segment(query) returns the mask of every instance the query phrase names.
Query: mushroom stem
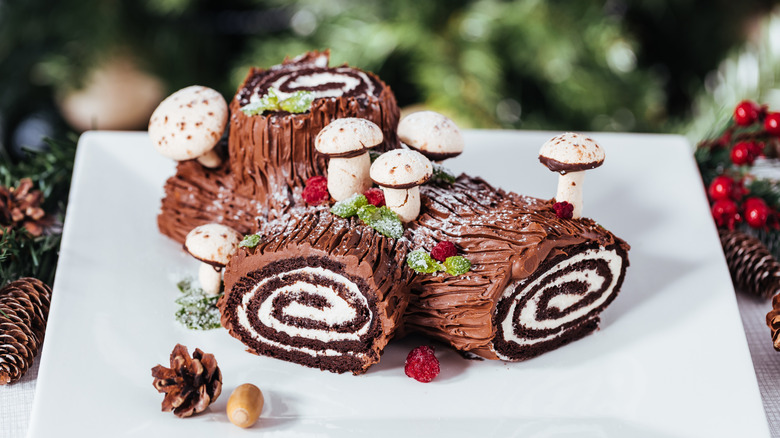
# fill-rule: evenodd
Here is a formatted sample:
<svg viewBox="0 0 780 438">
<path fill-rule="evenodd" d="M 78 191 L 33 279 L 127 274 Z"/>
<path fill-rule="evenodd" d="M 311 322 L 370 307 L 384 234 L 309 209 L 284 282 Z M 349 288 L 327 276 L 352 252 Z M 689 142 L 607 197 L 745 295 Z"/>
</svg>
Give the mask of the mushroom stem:
<svg viewBox="0 0 780 438">
<path fill-rule="evenodd" d="M 371 165 L 370 157 L 368 153 L 364 153 L 355 157 L 334 157 L 330 158 L 328 166 L 328 190 L 331 196 L 337 201 L 341 201 L 348 198 L 356 193 L 362 193 L 372 186 L 372 182 L 369 173 Z"/>
<path fill-rule="evenodd" d="M 416 219 L 419 214 L 421 205 L 419 187 L 414 187 L 407 189 L 397 189 L 384 187 L 382 188 L 385 198 L 386 206 L 397 214 L 402 222 L 406 223 Z"/>
<path fill-rule="evenodd" d="M 201 263 L 199 269 L 199 282 L 204 292 L 210 295 L 216 295 L 220 292 L 222 279 L 221 269 L 206 263 Z"/>
<path fill-rule="evenodd" d="M 198 162 L 205 167 L 210 168 L 216 168 L 221 165 L 222 161 L 218 154 L 216 153 L 214 149 L 212 149 L 197 158 Z"/>
<path fill-rule="evenodd" d="M 562 173 L 559 177 L 556 198 L 556 202 L 567 202 L 573 205 L 573 209 L 572 218 L 576 219 L 581 217 L 583 207 L 582 194 L 582 185 L 584 180 L 585 172 L 583 171 L 572 172 Z"/>
</svg>

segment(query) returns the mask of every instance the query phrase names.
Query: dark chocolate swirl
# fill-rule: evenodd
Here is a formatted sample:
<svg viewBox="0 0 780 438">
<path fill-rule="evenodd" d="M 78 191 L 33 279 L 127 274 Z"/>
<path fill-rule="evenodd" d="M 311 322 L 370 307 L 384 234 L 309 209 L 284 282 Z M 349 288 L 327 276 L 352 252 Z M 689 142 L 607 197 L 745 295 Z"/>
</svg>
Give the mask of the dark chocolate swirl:
<svg viewBox="0 0 780 438">
<path fill-rule="evenodd" d="M 626 255 L 620 245 L 609 248 L 596 247 L 579 249 L 574 253 L 559 256 L 546 263 L 531 276 L 511 283 L 505 289 L 497 304 L 493 323 L 497 332 L 493 342 L 493 347 L 498 357 L 504 360 L 518 360 L 527 359 L 580 338 L 598 328 L 600 313 L 615 297 L 622 283 L 625 272 L 624 260 Z"/>
</svg>

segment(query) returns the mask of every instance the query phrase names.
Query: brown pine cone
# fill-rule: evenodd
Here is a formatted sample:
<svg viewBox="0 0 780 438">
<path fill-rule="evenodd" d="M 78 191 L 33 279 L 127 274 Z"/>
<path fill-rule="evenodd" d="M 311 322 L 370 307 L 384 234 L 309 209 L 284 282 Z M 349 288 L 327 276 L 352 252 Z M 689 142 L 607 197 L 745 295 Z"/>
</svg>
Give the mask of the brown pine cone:
<svg viewBox="0 0 780 438">
<path fill-rule="evenodd" d="M 767 314 L 766 319 L 767 326 L 770 328 L 774 348 L 778 351 L 780 351 L 780 295 L 775 295 L 772 300 L 773 309 Z"/>
<path fill-rule="evenodd" d="M 735 286 L 745 292 L 764 298 L 769 298 L 780 293 L 780 265 L 761 241 L 740 231 L 719 230 L 720 238 L 728 266 Z"/>
<path fill-rule="evenodd" d="M 215 358 L 212 354 L 207 354 L 196 348 L 191 358 L 185 345 L 176 344 L 170 357 L 170 369 L 159 365 L 152 368 L 153 384 L 158 391 L 166 393 L 162 405 L 162 411 L 168 412 L 172 410 L 175 415 L 182 418 L 204 411 L 209 405 L 217 399 L 221 392 L 222 382 L 222 377 Z"/>
<path fill-rule="evenodd" d="M 0 185 L 0 236 L 3 232 L 2 228 L 13 228 L 17 226 L 22 226 L 33 236 L 39 236 L 43 233 L 43 229 L 52 224 L 52 218 L 46 214 L 40 206 L 43 200 L 43 196 L 41 190 L 32 190 L 33 186 L 33 181 L 29 178 L 22 178 L 17 187 L 8 188 Z"/>
<path fill-rule="evenodd" d="M 22 278 L 7 285 L 0 289 L 0 385 L 11 383 L 21 378 L 31 366 L 40 346 L 43 342 L 51 297 L 51 290 L 45 283 L 33 278 Z"/>
</svg>

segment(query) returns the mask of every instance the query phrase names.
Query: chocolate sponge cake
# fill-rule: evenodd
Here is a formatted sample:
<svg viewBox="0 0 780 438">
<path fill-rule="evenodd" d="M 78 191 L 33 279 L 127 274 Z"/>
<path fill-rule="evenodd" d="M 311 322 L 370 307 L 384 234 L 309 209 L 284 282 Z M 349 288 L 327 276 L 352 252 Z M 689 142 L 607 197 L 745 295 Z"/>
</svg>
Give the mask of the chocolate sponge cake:
<svg viewBox="0 0 780 438">
<path fill-rule="evenodd" d="M 423 185 L 423 205 L 420 217 L 410 225 L 413 247 L 431 248 L 439 241 L 452 241 L 472 263 L 472 270 L 461 277 L 444 274 L 417 275 L 412 286 L 413 293 L 405 320 L 407 330 L 422 332 L 450 344 L 454 347 L 486 358 L 516 361 L 530 358 L 585 336 L 597 328 L 601 311 L 616 297 L 626 273 L 628 245 L 590 219 L 563 219 L 558 217 L 551 202 L 497 190 L 482 180 L 461 176 L 453 185 Z"/>
<path fill-rule="evenodd" d="M 335 372 L 361 373 L 379 360 L 382 350 L 395 333 L 409 300 L 409 285 L 412 272 L 402 266 L 408 250 L 408 242 L 388 238 L 372 229 L 334 215 L 324 208 L 290 215 L 288 219 L 264 226 L 265 237 L 256 247 L 240 251 L 234 258 L 225 275 L 226 294 L 219 304 L 222 316 L 222 325 L 235 337 L 241 340 L 252 352 Z"/>
<path fill-rule="evenodd" d="M 424 135 L 416 137 L 404 131 L 404 142 L 415 142 L 411 151 L 398 141 L 399 109 L 389 88 L 373 75 L 347 66 L 327 67 L 327 53 L 312 52 L 266 70 L 252 69 L 230 104 L 229 140 L 216 148 L 223 161 L 209 168 L 195 160 L 179 162 L 176 174 L 167 181 L 158 224 L 163 233 L 180 242 L 194 227 L 211 222 L 228 225 L 242 234 L 258 236 L 233 255 L 224 272 L 225 295 L 219 302 L 223 326 L 253 353 L 334 372 L 362 373 L 380 359 L 382 351 L 396 333 L 418 332 L 484 358 L 511 361 L 528 359 L 583 337 L 598 328 L 600 313 L 617 297 L 628 267 L 628 244 L 581 214 L 581 170 L 602 164 L 604 152 L 582 154 L 582 145 L 595 143 L 571 133 L 553 140 L 551 146 L 562 144 L 570 149 L 545 161 L 565 168 L 557 199 L 541 200 L 497 189 L 481 179 L 465 175 L 455 178 L 431 177 L 434 167 L 420 152 L 460 133 L 446 117 L 420 117 Z M 375 125 L 383 137 L 374 149 L 387 157 L 414 157 L 422 167 L 394 163 L 384 168 L 393 178 L 379 180 L 372 168 L 356 170 L 351 176 L 370 175 L 369 187 L 376 182 L 388 198 L 362 195 L 362 208 L 387 209 L 397 222 L 398 233 L 387 233 L 362 217 L 334 215 L 330 180 L 321 196 L 305 195 L 307 180 L 328 177 L 329 160 L 350 158 L 314 148 L 318 134 L 328 125 L 347 131 L 358 123 L 330 124 L 334 120 L 347 118 Z M 310 107 L 299 113 L 276 109 L 254 114 L 241 110 L 272 91 L 283 98 L 301 90 L 315 93 Z M 430 261 L 429 270 L 419 270 L 411 260 L 411 253 L 431 253 L 441 244 L 448 244 L 466 269 L 449 270 L 448 260 Z M 583 156 L 587 163 L 569 162 L 572 154 Z M 406 171 L 411 172 L 409 182 L 395 177 Z M 396 202 L 405 206 L 404 214 L 394 211 Z M 459 153 L 461 142 L 448 152 L 446 156 Z M 426 119 L 439 120 L 427 126 Z"/>
</svg>

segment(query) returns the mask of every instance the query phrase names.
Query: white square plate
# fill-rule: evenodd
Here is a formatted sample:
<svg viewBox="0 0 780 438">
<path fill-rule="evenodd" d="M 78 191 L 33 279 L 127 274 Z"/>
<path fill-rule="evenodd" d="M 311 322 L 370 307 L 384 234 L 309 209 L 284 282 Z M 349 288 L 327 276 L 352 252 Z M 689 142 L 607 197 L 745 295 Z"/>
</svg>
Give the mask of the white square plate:
<svg viewBox="0 0 780 438">
<path fill-rule="evenodd" d="M 31 438 L 133 436 L 227 437 L 245 433 L 228 422 L 224 408 L 230 393 L 239 383 L 252 382 L 264 391 L 267 405 L 252 432 L 273 436 L 517 436 L 562 437 L 770 436 L 732 287 L 689 144 L 680 136 L 593 134 L 607 152 L 606 164 L 586 176 L 584 212 L 630 243 L 630 267 L 621 294 L 604 313 L 600 332 L 527 362 L 469 361 L 440 344 L 436 350 L 443 370 L 433 383 L 421 384 L 403 375 L 405 354 L 425 339 L 413 338 L 392 341 L 379 363 L 362 376 L 338 375 L 246 353 L 243 346 L 222 329 L 207 332 L 189 331 L 174 322 L 176 281 L 196 274 L 197 262 L 182 252 L 179 245 L 157 232 L 156 221 L 165 179 L 174 172 L 174 163 L 155 154 L 145 133 L 89 132 L 80 141 L 45 345 L 43 351 L 29 434 Z M 554 133 L 506 131 L 466 131 L 466 153 L 446 163 L 451 169 L 482 176 L 496 186 L 545 199 L 554 196 L 557 178 L 536 160 L 540 145 Z M 176 342 L 215 354 L 224 377 L 223 395 L 204 413 L 184 420 L 160 411 L 161 396 L 152 386 L 151 368 L 158 363 L 168 366 L 168 356 Z"/>
</svg>

